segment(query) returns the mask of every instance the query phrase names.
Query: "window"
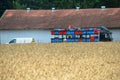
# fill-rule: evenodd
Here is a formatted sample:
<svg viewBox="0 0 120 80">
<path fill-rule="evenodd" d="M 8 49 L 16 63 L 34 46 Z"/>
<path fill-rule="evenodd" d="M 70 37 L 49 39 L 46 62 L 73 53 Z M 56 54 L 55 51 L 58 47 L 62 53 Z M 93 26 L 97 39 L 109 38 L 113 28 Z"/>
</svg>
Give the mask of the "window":
<svg viewBox="0 0 120 80">
<path fill-rule="evenodd" d="M 14 39 L 9 42 L 10 43 L 16 43 L 16 39 Z"/>
</svg>

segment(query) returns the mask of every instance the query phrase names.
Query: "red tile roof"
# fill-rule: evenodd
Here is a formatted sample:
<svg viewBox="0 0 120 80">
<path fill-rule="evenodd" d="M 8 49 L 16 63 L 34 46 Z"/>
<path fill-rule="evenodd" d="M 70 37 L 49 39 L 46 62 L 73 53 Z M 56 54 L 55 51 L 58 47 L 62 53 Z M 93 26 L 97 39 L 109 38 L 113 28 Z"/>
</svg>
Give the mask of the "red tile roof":
<svg viewBox="0 0 120 80">
<path fill-rule="evenodd" d="M 3 16 L 0 21 L 0 29 L 41 29 L 58 28 L 65 28 L 69 25 L 71 25 L 73 27 L 95 27 L 104 26 L 110 28 L 120 28 L 120 8 L 106 8 L 105 10 L 97 9 L 81 9 L 78 11 L 77 11 L 74 9 L 57 10 L 56 9 L 53 13 L 51 10 L 32 10 L 29 12 L 28 12 L 25 10 L 6 10 Z"/>
</svg>

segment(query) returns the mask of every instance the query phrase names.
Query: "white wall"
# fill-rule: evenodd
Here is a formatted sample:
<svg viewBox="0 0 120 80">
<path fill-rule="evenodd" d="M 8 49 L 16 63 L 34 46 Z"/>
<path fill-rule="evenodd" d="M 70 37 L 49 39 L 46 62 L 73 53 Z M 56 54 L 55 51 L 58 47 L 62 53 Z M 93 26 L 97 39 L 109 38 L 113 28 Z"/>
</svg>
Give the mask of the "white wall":
<svg viewBox="0 0 120 80">
<path fill-rule="evenodd" d="M 113 41 L 120 41 L 120 29 L 110 29 L 110 30 L 112 33 Z"/>
<path fill-rule="evenodd" d="M 36 43 L 41 42 L 51 42 L 50 38 L 52 37 L 50 33 L 50 30 L 0 30 L 0 41 L 2 44 L 9 43 L 9 41 L 10 41 L 14 38 L 34 38 L 35 40 L 35 42 L 38 42 Z"/>
<path fill-rule="evenodd" d="M 5 44 L 5 43 L 9 43 L 9 41 L 10 41 L 14 38 L 33 38 L 36 40 L 34 41 L 38 43 L 39 42 L 46 43 L 51 42 L 51 38 L 54 37 L 50 34 L 50 30 L 0 30 L 0 43 Z M 113 39 L 113 41 L 120 41 L 120 29 L 110 29 L 110 30 L 113 34 L 112 33 Z"/>
</svg>

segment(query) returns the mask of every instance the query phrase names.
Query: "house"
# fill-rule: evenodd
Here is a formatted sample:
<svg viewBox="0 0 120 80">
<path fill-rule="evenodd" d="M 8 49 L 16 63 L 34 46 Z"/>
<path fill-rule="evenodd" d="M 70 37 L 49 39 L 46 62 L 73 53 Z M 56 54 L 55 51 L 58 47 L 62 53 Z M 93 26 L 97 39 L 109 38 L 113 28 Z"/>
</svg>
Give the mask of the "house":
<svg viewBox="0 0 120 80">
<path fill-rule="evenodd" d="M 50 42 L 50 38 L 53 36 L 50 34 L 50 30 L 56 28 L 67 28 L 68 25 L 70 25 L 73 27 L 95 27 L 104 26 L 110 29 L 113 33 L 114 42 L 115 41 L 120 41 L 120 8 L 107 8 L 103 10 L 104 9 L 100 9 L 96 8 L 98 9 L 79 9 L 81 10 L 72 9 L 54 10 L 28 10 L 6 10 L 3 15 L 0 19 L 0 43 L 8 43 L 11 39 L 16 38 L 18 38 L 31 37 L 35 39 L 35 42 Z"/>
</svg>

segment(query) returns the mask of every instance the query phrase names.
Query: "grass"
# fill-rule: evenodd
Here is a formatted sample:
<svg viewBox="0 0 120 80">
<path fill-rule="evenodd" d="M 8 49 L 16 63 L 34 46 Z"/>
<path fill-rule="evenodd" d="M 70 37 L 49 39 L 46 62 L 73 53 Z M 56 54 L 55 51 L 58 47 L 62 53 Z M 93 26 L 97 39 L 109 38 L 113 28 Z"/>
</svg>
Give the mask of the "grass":
<svg viewBox="0 0 120 80">
<path fill-rule="evenodd" d="M 52 43 L 42 44 L 20 44 L 12 45 L 14 44 L 8 45 L 0 45 L 0 80 L 119 80 L 120 78 L 120 42 L 101 42 L 97 43 L 57 43 L 50 44 Z"/>
</svg>

